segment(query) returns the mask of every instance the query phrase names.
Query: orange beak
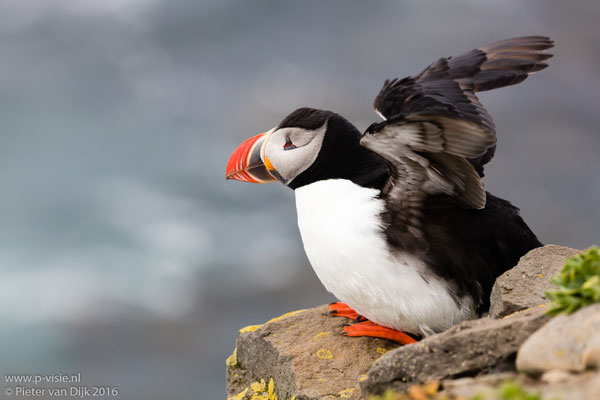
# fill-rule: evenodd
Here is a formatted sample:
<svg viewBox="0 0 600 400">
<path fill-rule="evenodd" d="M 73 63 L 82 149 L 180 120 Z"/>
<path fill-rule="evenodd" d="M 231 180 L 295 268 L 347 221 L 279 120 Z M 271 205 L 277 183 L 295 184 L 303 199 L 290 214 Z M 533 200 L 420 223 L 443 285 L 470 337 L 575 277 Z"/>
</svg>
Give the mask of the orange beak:
<svg viewBox="0 0 600 400">
<path fill-rule="evenodd" d="M 273 168 L 267 158 L 264 162 L 261 154 L 269 136 L 269 132 L 265 132 L 246 140 L 234 150 L 228 161 L 226 169 L 226 180 L 232 179 L 245 182 L 260 183 L 268 183 L 277 180 L 269 171 L 268 167 Z"/>
</svg>

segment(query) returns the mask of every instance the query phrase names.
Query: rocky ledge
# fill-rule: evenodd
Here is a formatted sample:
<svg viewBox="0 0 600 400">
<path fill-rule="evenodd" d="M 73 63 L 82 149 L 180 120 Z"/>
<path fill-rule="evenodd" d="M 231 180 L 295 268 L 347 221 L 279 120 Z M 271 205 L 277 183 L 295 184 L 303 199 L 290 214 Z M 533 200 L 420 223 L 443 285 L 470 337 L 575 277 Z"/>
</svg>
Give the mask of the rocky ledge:
<svg viewBox="0 0 600 400">
<path fill-rule="evenodd" d="M 527 389 L 540 393 L 541 398 L 579 399 L 583 400 L 600 398 L 600 303 L 588 306 L 571 315 L 549 318 L 545 313 L 545 291 L 551 288 L 549 281 L 562 267 L 565 259 L 579 251 L 552 244 L 532 251 L 523 257 L 518 265 L 498 278 L 492 291 L 490 317 L 461 323 L 440 334 L 433 335 L 417 343 L 400 347 L 394 342 L 382 339 L 345 337 L 340 334 L 345 324 L 351 323 L 349 319 L 329 317 L 327 305 L 291 312 L 261 325 L 250 326 L 240 330 L 234 352 L 227 360 L 227 395 L 230 400 L 268 400 L 367 399 L 372 395 L 379 395 L 390 389 L 416 399 L 439 398 L 437 393 L 429 397 L 415 389 L 428 386 L 450 398 L 469 399 L 476 395 L 481 399 L 494 399 L 497 395 L 497 387 L 509 379 Z"/>
</svg>

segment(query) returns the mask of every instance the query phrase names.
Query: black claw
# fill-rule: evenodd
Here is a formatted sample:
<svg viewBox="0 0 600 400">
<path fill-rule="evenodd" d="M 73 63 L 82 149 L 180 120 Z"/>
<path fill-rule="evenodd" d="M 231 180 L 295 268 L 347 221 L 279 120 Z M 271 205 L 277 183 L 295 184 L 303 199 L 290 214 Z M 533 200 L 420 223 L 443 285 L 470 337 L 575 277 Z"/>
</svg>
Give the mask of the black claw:
<svg viewBox="0 0 600 400">
<path fill-rule="evenodd" d="M 356 321 L 360 322 L 364 322 L 368 320 L 367 318 L 361 315 L 360 315 L 356 317 Z"/>
<path fill-rule="evenodd" d="M 327 313 L 330 315 L 337 314 L 338 312 L 338 310 L 331 310 Z"/>
<path fill-rule="evenodd" d="M 328 304 L 331 305 L 329 306 L 339 303 L 337 302 L 332 302 Z"/>
<path fill-rule="evenodd" d="M 424 338 L 421 336 L 416 334 L 406 333 L 414 339 L 418 341 L 420 341 Z"/>
</svg>

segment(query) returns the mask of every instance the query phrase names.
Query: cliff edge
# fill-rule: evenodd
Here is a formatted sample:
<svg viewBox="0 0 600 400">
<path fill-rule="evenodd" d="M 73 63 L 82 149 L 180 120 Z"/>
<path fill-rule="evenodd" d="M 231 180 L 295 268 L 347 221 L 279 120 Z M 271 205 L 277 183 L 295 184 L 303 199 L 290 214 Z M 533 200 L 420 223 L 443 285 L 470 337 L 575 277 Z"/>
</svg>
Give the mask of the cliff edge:
<svg viewBox="0 0 600 400">
<path fill-rule="evenodd" d="M 344 326 L 353 322 L 349 319 L 329 316 L 327 305 L 291 312 L 262 324 L 241 328 L 233 353 L 227 360 L 227 395 L 229 400 L 271 400 L 364 399 L 383 394 L 390 389 L 408 399 L 470 399 L 477 395 L 479 399 L 498 399 L 498 387 L 508 381 L 539 395 L 539 399 L 552 398 L 580 400 L 600 398 L 600 304 L 593 304 L 572 314 L 551 318 L 546 315 L 546 291 L 554 287 L 548 280 L 561 270 L 565 260 L 581 251 L 555 245 L 549 245 L 533 250 L 520 259 L 519 264 L 499 277 L 492 290 L 490 316 L 460 323 L 444 332 L 430 336 L 417 343 L 405 346 L 384 339 L 347 337 L 340 335 Z"/>
</svg>

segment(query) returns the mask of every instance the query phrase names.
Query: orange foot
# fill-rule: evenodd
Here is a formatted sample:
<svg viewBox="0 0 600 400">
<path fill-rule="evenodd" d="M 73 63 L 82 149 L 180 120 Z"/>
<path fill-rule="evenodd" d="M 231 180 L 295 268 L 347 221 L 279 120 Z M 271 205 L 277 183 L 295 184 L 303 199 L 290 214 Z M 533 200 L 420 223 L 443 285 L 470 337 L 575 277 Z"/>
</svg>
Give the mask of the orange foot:
<svg viewBox="0 0 600 400">
<path fill-rule="evenodd" d="M 360 315 L 354 310 L 345 303 L 339 302 L 329 303 L 329 310 L 330 308 L 329 314 L 333 316 L 340 317 L 344 317 L 352 319 L 359 322 L 368 321 L 364 316 Z"/>
<path fill-rule="evenodd" d="M 411 336 L 402 332 L 376 324 L 370 321 L 366 321 L 347 326 L 343 330 L 342 335 L 349 336 L 363 336 L 383 338 L 392 340 L 404 345 L 417 342 L 418 341 Z"/>
<path fill-rule="evenodd" d="M 342 334 L 346 336 L 363 336 L 383 338 L 389 339 L 397 342 L 401 344 L 408 344 L 418 342 L 413 337 L 405 333 L 373 323 L 363 316 L 359 314 L 345 303 L 339 302 L 334 302 L 329 305 L 329 315 L 349 318 L 359 322 L 359 323 L 344 327 Z"/>
</svg>

